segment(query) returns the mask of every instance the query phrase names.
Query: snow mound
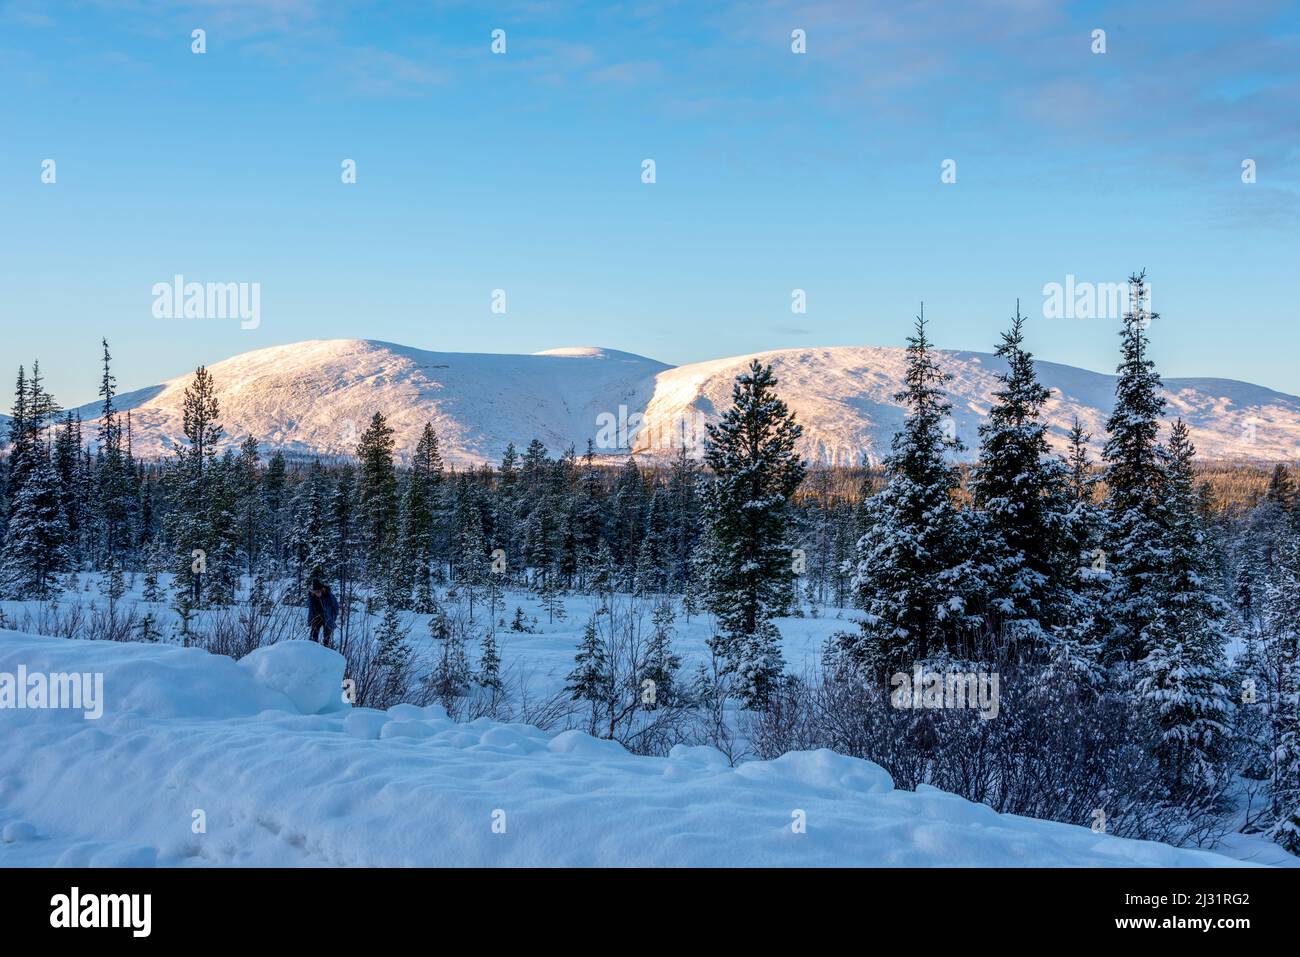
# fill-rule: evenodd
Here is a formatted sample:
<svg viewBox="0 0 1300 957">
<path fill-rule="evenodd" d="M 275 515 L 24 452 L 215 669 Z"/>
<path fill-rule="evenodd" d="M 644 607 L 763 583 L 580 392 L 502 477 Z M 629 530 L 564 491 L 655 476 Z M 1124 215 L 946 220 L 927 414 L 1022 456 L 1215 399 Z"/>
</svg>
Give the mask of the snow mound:
<svg viewBox="0 0 1300 957">
<path fill-rule="evenodd" d="M 0 671 L 60 668 L 103 675 L 107 703 L 102 718 L 90 722 L 73 710 L 0 710 L 0 866 L 847 866 L 1229 866 L 1238 863 L 1218 854 L 1118 838 L 1075 826 L 1005 815 L 935 789 L 896 791 L 887 773 L 875 764 L 822 750 L 734 766 L 708 747 L 677 747 L 666 757 L 644 757 L 577 730 L 554 733 L 483 718 L 457 725 L 436 708 L 352 709 L 341 706 L 342 658 L 310 642 L 290 641 L 255 652 L 242 661 L 171 647 L 41 638 L 0 630 Z M 201 834 L 190 828 L 200 811 L 207 826 Z"/>
<path fill-rule="evenodd" d="M 24 821 L 12 821 L 5 825 L 0 835 L 0 839 L 9 844 L 31 841 L 37 839 L 37 831 L 31 824 Z"/>
<path fill-rule="evenodd" d="M 289 640 L 255 650 L 240 661 L 239 665 L 250 673 L 258 684 L 283 694 L 301 714 L 316 714 L 339 710 L 347 706 L 341 690 L 347 662 L 340 653 L 310 640 Z"/>
<path fill-rule="evenodd" d="M 250 717 L 267 710 L 294 711 L 294 705 L 280 691 L 251 679 L 240 665 L 228 657 L 211 655 L 201 649 L 149 644 L 78 641 L 0 632 L 0 672 L 15 674 L 22 665 L 30 673 L 54 673 L 103 674 L 103 716 L 146 715 L 152 718 L 219 718 Z M 29 720 L 59 723 L 71 721 L 88 734 L 104 722 L 84 719 L 82 711 L 45 710 L 41 711 L 0 712 L 0 723 L 19 714 Z"/>
</svg>

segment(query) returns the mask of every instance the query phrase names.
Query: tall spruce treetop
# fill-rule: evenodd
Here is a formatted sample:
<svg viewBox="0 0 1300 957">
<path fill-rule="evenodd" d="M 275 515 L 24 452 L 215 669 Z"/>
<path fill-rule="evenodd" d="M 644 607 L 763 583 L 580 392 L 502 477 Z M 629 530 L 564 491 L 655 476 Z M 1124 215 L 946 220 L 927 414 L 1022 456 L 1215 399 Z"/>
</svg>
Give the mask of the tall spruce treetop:
<svg viewBox="0 0 1300 957">
<path fill-rule="evenodd" d="M 116 392 L 115 379 L 111 372 L 111 357 L 107 340 L 102 338 L 103 360 L 103 370 L 99 394 L 102 400 L 98 436 L 100 448 L 107 455 L 110 449 L 115 450 L 120 449 L 120 429 L 114 400 Z"/>
<path fill-rule="evenodd" d="M 128 535 L 127 526 L 130 512 L 128 464 L 122 449 L 122 421 L 115 405 L 115 378 L 111 372 L 111 356 L 107 339 L 102 339 L 103 369 L 99 394 L 102 399 L 98 432 L 99 465 L 97 473 L 101 517 L 102 555 L 104 568 L 110 567 L 125 546 Z"/>
<path fill-rule="evenodd" d="M 804 475 L 805 466 L 794 450 L 802 429 L 786 405 L 774 392 L 777 382 L 770 368 L 755 360 L 733 385 L 732 406 L 724 412 L 718 425 L 708 424 L 705 460 L 715 475 L 710 518 L 714 537 L 720 546 L 711 575 L 713 606 L 724 630 L 732 634 L 753 635 L 761 621 L 784 610 L 791 599 L 793 577 L 787 506 Z"/>
<path fill-rule="evenodd" d="M 1014 629 L 1032 640 L 1041 637 L 1044 626 L 1049 624 L 1066 583 L 1064 577 L 1076 568 L 1075 555 L 1063 561 L 1065 516 L 1064 473 L 1061 461 L 1051 455 L 1042 411 L 1052 392 L 1039 382 L 1031 354 L 1023 348 L 1025 317 L 1020 314 L 1018 301 L 1016 314 L 995 353 L 1007 362 L 1007 370 L 996 375 L 1001 384 L 986 423 L 980 426 L 981 448 L 972 483 L 972 496 L 982 522 L 988 578 L 990 627 Z"/>
<path fill-rule="evenodd" d="M 12 499 L 17 497 L 29 470 L 33 467 L 35 454 L 34 439 L 29 412 L 29 400 L 28 385 L 24 368 L 20 364 L 15 387 L 15 397 L 9 427 L 8 495 Z"/>
<path fill-rule="evenodd" d="M 1159 376 L 1147 354 L 1148 341 L 1147 328 L 1158 315 L 1147 311 L 1145 272 L 1130 276 L 1130 309 L 1125 313 L 1115 406 L 1107 424 L 1108 437 L 1104 450 L 1108 527 L 1105 547 L 1107 571 L 1113 571 L 1109 599 L 1114 622 L 1105 650 L 1107 659 L 1137 662 L 1149 651 L 1141 635 L 1159 611 L 1155 580 L 1161 564 L 1159 515 L 1165 479 L 1159 436 L 1159 418 L 1165 407 Z"/>
<path fill-rule="evenodd" d="M 1159 436 L 1159 419 L 1165 407 L 1160 378 L 1147 354 L 1149 339 L 1146 328 L 1160 315 L 1146 310 L 1147 294 L 1144 271 L 1130 277 L 1130 307 L 1123 320 L 1121 361 L 1117 370 L 1116 401 L 1106 426 L 1108 437 L 1104 451 L 1106 483 L 1109 489 L 1108 505 L 1118 516 L 1131 509 L 1148 516 L 1159 501 L 1161 476 Z"/>
<path fill-rule="evenodd" d="M 212 376 L 205 367 L 201 366 L 196 369 L 192 383 L 185 388 L 183 400 L 183 433 L 190 447 L 181 454 L 187 454 L 190 467 L 196 476 L 200 476 L 215 457 L 217 444 L 224 431 L 219 421 L 219 405 Z"/>
<path fill-rule="evenodd" d="M 9 433 L 11 444 L 9 460 L 9 496 L 16 498 L 30 469 L 34 467 L 36 458 L 43 454 L 42 448 L 49 445 L 47 430 L 60 410 L 53 398 L 44 388 L 38 362 L 33 362 L 30 378 L 20 365 L 16 388 L 16 393 Z"/>
<path fill-rule="evenodd" d="M 861 623 L 861 634 L 841 636 L 843 650 L 873 673 L 893 669 L 955 644 L 961 629 L 969 621 L 963 582 L 967 574 L 964 524 L 951 497 L 958 481 L 958 472 L 946 459 L 947 454 L 963 448 L 950 425 L 950 405 L 942 388 L 950 377 L 940 369 L 931 351 L 923 311 L 908 342 L 905 387 L 895 398 L 909 409 L 902 429 L 895 434 L 885 468 L 888 479 L 884 488 L 863 503 L 864 535 L 858 540 L 856 571 L 852 581 L 858 604 L 867 614 Z"/>
</svg>

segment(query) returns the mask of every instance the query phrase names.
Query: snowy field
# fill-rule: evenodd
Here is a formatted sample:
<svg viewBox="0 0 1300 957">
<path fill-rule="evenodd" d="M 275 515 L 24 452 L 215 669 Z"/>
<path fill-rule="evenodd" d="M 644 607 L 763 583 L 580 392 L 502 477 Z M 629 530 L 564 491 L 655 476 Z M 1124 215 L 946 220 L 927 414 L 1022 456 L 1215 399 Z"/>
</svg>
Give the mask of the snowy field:
<svg viewBox="0 0 1300 957">
<path fill-rule="evenodd" d="M 390 865 L 797 866 L 1194 866 L 1299 862 L 1268 841 L 1236 835 L 1214 853 L 1117 838 L 1079 827 L 1007 815 L 935 789 L 895 790 L 887 772 L 872 763 L 823 750 L 731 765 L 713 748 L 677 746 L 667 758 L 637 756 L 578 730 L 550 730 L 483 719 L 457 724 L 438 706 L 399 705 L 386 712 L 350 707 L 339 692 L 345 664 L 337 653 L 303 641 L 282 642 L 237 661 L 198 649 L 162 644 L 74 641 L 0 630 L 0 674 L 71 672 L 103 673 L 103 716 L 92 721 L 76 710 L 0 710 L 0 866 Z M 498 617 L 510 620 L 519 606 L 536 634 L 497 629 L 503 674 L 538 696 L 561 691 L 594 598 L 566 597 L 566 618 L 552 623 L 531 594 L 510 592 Z M 851 623 L 834 609 L 819 616 L 779 619 L 787 665 L 795 672 L 815 661 L 825 638 Z M 673 641 L 687 675 L 703 657 L 708 619 L 678 620 Z M 410 641 L 421 657 L 429 648 L 426 616 L 411 615 Z M 36 607 L 10 601 L 0 606 L 12 625 Z M 138 603 L 169 630 L 167 606 Z M 104 604 L 94 588 L 62 603 Z"/>
<path fill-rule="evenodd" d="M 0 635 L 0 672 L 103 672 L 105 713 L 95 721 L 74 710 L 3 711 L 5 749 L 0 756 L 0 863 L 12 866 L 369 865 L 1112 865 L 1201 866 L 1233 863 L 1220 855 L 1110 837 L 1083 828 L 1008 816 L 936 790 L 898 791 L 879 766 L 822 750 L 732 767 L 713 749 L 679 747 L 667 758 L 639 757 L 576 730 L 551 735 L 529 727 L 482 720 L 460 726 L 435 707 L 398 706 L 386 712 L 349 708 L 337 694 L 344 662 L 335 652 L 304 642 L 281 643 L 238 662 L 201 651 L 160 645 L 78 642 L 5 632 Z"/>
</svg>

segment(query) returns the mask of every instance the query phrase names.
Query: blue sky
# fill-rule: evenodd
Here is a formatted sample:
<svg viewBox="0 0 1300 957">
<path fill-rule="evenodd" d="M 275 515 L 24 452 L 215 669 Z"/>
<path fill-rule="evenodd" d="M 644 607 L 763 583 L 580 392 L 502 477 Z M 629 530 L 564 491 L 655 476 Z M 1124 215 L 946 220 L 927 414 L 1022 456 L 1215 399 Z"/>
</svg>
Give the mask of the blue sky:
<svg viewBox="0 0 1300 957">
<path fill-rule="evenodd" d="M 309 338 L 373 337 L 436 350 L 522 352 L 593 343 L 678 363 L 779 347 L 901 343 L 922 298 L 939 346 L 989 351 L 1019 296 L 1030 319 L 1029 343 L 1039 357 L 1110 372 L 1116 362 L 1116 321 L 1042 317 L 1047 282 L 1113 282 L 1144 266 L 1153 280 L 1155 355 L 1163 374 L 1239 377 L 1297 394 L 1300 339 L 1300 15 L 1294 2 L 1211 2 L 791 3 L 331 3 L 307 1 L 0 3 L 0 316 L 4 378 L 35 357 L 64 405 L 94 397 L 99 337 L 110 338 L 122 388 L 144 386 L 242 351 Z M 180 272 L 189 280 L 261 283 L 261 324 L 251 331 L 228 319 L 155 319 L 151 288 Z M 807 313 L 790 312 L 792 289 L 807 290 Z M 342 160 L 357 161 L 357 184 L 340 182 Z M 791 53 L 791 30 L 806 30 L 807 53 Z M 489 311 L 495 288 L 507 291 L 507 314 Z M 207 53 L 190 52 L 193 29 L 206 29 Z M 507 53 L 491 54 L 492 30 L 506 30 Z M 644 158 L 655 159 L 657 183 L 640 182 Z M 56 160 L 57 182 L 41 183 L 41 162 Z M 956 160 L 957 182 L 940 182 L 943 160 Z M 1093 29 L 1106 30 L 1106 53 L 1091 53 Z M 1240 181 L 1245 158 L 1256 160 L 1257 182 Z"/>
</svg>

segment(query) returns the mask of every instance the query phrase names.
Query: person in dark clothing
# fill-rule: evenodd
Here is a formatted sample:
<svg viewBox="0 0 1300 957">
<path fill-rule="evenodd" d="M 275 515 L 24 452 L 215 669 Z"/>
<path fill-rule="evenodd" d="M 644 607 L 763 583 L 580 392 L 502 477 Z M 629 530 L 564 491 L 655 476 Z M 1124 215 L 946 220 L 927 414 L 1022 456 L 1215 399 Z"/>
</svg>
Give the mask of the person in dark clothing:
<svg viewBox="0 0 1300 957">
<path fill-rule="evenodd" d="M 332 648 L 332 637 L 335 627 L 338 610 L 338 604 L 329 587 L 318 579 L 313 579 L 308 600 L 308 623 L 311 641 L 319 641 L 319 634 L 324 631 L 324 645 Z"/>
</svg>

